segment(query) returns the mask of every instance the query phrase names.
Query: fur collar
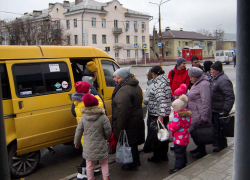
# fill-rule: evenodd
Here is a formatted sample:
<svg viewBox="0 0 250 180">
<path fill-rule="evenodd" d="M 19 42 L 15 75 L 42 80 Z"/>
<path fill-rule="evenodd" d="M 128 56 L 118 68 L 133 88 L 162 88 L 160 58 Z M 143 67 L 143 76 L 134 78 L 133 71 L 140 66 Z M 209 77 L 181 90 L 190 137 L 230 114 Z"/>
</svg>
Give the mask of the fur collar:
<svg viewBox="0 0 250 180">
<path fill-rule="evenodd" d="M 105 112 L 104 108 L 103 108 L 99 106 L 94 106 L 90 107 L 85 107 L 81 108 L 81 111 L 84 115 L 84 113 L 91 114 L 105 114 Z"/>
<path fill-rule="evenodd" d="M 178 116 L 181 117 L 185 117 L 190 116 L 188 117 L 192 116 L 192 112 L 188 110 L 186 111 L 178 112 Z"/>
<path fill-rule="evenodd" d="M 76 101 L 81 102 L 82 100 L 82 98 L 85 93 L 80 93 L 74 92 L 76 93 L 73 93 L 71 97 L 72 101 Z"/>
</svg>

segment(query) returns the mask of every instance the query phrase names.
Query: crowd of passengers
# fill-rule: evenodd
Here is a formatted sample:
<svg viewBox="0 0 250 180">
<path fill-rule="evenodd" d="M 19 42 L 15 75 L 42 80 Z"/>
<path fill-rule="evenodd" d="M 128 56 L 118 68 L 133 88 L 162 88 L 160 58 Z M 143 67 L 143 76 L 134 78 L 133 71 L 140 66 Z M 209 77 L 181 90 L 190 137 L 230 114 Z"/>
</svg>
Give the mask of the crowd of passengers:
<svg viewBox="0 0 250 180">
<path fill-rule="evenodd" d="M 143 93 L 138 81 L 130 71 L 129 67 L 121 68 L 115 71 L 113 75 L 116 83 L 112 96 L 112 121 L 111 125 L 106 115 L 104 103 L 102 97 L 96 90 L 93 84 L 96 78 L 97 68 L 95 62 L 89 62 L 86 66 L 82 80 L 75 83 L 76 92 L 72 96 L 72 114 L 76 117 L 78 125 L 76 130 L 74 143 L 76 148 L 83 147 L 82 162 L 78 167 L 78 172 L 77 179 L 82 179 L 95 180 L 95 173 L 100 173 L 100 171 L 95 169 L 96 162 L 98 161 L 101 167 L 103 179 L 109 180 L 108 153 L 107 139 L 112 138 L 116 142 L 118 141 L 120 134 L 126 131 L 129 146 L 131 147 L 133 162 L 122 164 L 122 170 L 129 171 L 135 171 L 141 166 L 138 145 L 144 144 L 144 152 L 153 152 L 152 156 L 148 158 L 148 162 L 155 163 L 159 163 L 162 161 L 168 161 L 168 153 L 169 149 L 175 152 L 175 166 L 168 172 L 171 174 L 176 172 L 183 168 L 187 165 L 187 156 L 186 149 L 189 143 L 189 134 L 198 126 L 213 124 L 218 135 L 217 140 L 214 146 L 213 152 L 218 152 L 227 147 L 227 139 L 221 132 L 219 117 L 224 116 L 228 116 L 233 106 L 235 98 L 232 82 L 224 72 L 222 63 L 219 61 L 213 62 L 205 61 L 201 67 L 198 56 L 193 56 L 191 59 L 192 68 L 186 69 L 186 60 L 178 57 L 175 67 L 166 75 L 162 67 L 158 65 L 150 68 L 146 73 L 148 81 L 148 87 L 143 98 Z M 151 138 L 157 136 L 157 121 L 161 121 L 172 135 L 173 146 L 169 148 L 169 141 L 160 141 L 156 138 Z M 206 144 L 200 144 L 194 141 L 197 147 L 189 152 L 193 158 L 202 158 L 207 154 L 206 149 Z M 145 129 L 142 106 L 142 102 L 148 106 L 147 124 L 148 132 L 145 139 Z M 169 121 L 170 113 L 173 113 L 173 121 Z"/>
</svg>

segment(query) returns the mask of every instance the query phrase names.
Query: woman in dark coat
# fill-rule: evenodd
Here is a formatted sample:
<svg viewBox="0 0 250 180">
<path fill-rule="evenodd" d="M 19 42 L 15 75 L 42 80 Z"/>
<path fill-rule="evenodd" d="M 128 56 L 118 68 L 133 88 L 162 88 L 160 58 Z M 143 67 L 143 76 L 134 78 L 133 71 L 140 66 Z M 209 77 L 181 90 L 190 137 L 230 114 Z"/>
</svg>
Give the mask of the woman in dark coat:
<svg viewBox="0 0 250 180">
<path fill-rule="evenodd" d="M 130 73 L 130 68 L 122 68 L 115 71 L 114 76 L 116 76 L 117 81 L 120 87 L 118 91 L 117 91 L 113 100 L 113 106 L 114 134 L 114 138 L 118 141 L 120 133 L 125 130 L 127 134 L 129 144 L 131 148 L 133 158 L 133 162 L 129 164 L 124 164 L 122 167 L 123 170 L 137 170 L 137 166 L 140 166 L 140 161 L 138 149 L 138 145 L 144 143 L 145 139 L 144 121 L 143 119 L 142 102 L 143 98 L 142 94 L 142 90 L 139 85 L 139 80 L 135 79 L 133 74 Z"/>
</svg>

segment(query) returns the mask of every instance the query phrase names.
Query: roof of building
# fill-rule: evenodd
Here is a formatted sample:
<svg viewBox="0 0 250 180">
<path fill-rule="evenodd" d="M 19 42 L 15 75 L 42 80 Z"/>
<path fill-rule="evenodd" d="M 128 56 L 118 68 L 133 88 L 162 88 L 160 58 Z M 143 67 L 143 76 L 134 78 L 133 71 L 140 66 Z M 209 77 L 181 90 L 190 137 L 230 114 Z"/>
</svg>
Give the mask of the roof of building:
<svg viewBox="0 0 250 180">
<path fill-rule="evenodd" d="M 224 33 L 223 41 L 236 41 L 236 34 Z"/>
<path fill-rule="evenodd" d="M 180 30 L 179 31 L 175 30 L 167 30 L 161 33 L 162 35 L 162 39 L 166 38 L 171 39 L 189 39 L 206 40 L 216 40 L 216 38 L 211 36 L 207 36 L 199 33 L 197 32 L 186 31 Z M 158 33 L 156 36 L 156 39 L 158 39 Z M 154 38 L 153 37 L 151 34 L 150 39 Z"/>
</svg>

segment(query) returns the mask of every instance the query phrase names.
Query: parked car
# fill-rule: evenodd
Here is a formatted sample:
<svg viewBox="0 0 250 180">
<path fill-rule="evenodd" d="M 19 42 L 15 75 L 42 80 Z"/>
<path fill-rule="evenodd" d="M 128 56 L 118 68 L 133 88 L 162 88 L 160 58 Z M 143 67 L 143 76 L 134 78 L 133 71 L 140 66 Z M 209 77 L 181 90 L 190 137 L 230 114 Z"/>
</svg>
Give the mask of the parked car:
<svg viewBox="0 0 250 180">
<path fill-rule="evenodd" d="M 110 120 L 112 115 L 111 108 L 111 98 L 115 84 L 112 76 L 115 70 L 121 67 L 108 54 L 101 50 L 93 47 L 51 46 L 0 46 L 0 68 L 2 84 L 3 107 L 9 166 L 12 177 L 20 178 L 29 175 L 37 168 L 40 158 L 40 150 L 46 148 L 73 141 L 74 136 L 77 123 L 75 118 L 71 113 L 71 94 L 75 92 L 74 83 L 81 80 L 82 76 L 81 73 L 89 61 L 95 62 L 98 67 L 97 78 L 94 84 L 97 90 L 103 97 L 106 108 L 107 115 Z M 144 118 L 146 114 L 146 106 L 143 106 Z"/>
<path fill-rule="evenodd" d="M 230 50 L 219 50 L 215 52 L 215 61 L 221 61 L 223 63 L 229 64 L 234 61 L 233 60 L 234 51 Z"/>
</svg>

